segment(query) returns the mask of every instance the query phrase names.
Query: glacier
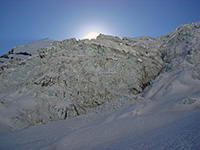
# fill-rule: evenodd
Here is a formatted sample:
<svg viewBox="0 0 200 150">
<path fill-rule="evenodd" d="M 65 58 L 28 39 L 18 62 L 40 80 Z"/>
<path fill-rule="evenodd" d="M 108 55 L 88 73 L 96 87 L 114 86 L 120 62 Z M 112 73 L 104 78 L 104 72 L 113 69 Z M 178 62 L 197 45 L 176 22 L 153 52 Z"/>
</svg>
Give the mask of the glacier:
<svg viewBox="0 0 200 150">
<path fill-rule="evenodd" d="M 64 150 L 68 149 L 73 150 L 90 150 L 95 149 L 99 150 L 146 149 L 198 149 L 200 145 L 200 51 L 200 22 L 182 25 L 168 34 L 155 38 L 145 36 L 133 38 L 125 37 L 121 39 L 117 37 L 100 34 L 96 39 L 86 40 L 67 39 L 62 41 L 54 41 L 47 47 L 41 47 L 35 50 L 35 54 L 23 60 L 11 59 L 1 65 L 0 76 L 0 149 L 23 149 Z"/>
</svg>

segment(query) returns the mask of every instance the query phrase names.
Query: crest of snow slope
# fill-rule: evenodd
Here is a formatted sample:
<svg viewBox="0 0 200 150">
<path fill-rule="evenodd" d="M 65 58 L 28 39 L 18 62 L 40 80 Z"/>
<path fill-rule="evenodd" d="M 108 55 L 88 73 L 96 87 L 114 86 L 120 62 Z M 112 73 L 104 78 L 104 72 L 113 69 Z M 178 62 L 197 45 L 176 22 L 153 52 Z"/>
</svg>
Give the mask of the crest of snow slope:
<svg viewBox="0 0 200 150">
<path fill-rule="evenodd" d="M 57 150 L 75 149 L 76 150 L 93 149 L 106 150 L 143 149 L 198 149 L 200 146 L 200 92 L 199 88 L 200 82 L 200 71 L 199 58 L 192 54 L 191 58 L 195 60 L 196 63 L 191 64 L 185 59 L 179 63 L 173 63 L 173 59 L 181 59 L 185 58 L 185 52 L 189 49 L 182 49 L 179 55 L 175 57 L 169 62 L 165 61 L 166 63 L 162 73 L 153 81 L 151 85 L 146 88 L 144 92 L 136 96 L 129 94 L 116 93 L 116 100 L 111 102 L 107 102 L 89 111 L 86 115 L 74 118 L 69 118 L 65 120 L 37 126 L 24 130 L 11 133 L 1 133 L 0 138 L 0 149 L 34 149 Z M 196 30 L 193 37 L 199 37 L 199 27 L 195 27 L 200 23 L 185 25 L 185 27 L 192 27 L 192 31 Z M 157 40 L 164 44 L 168 41 L 169 36 L 166 35 Z M 187 37 L 188 43 L 193 38 Z M 199 40 L 192 44 L 195 45 L 199 44 Z M 182 44 L 182 42 L 173 42 L 178 44 Z M 175 64 L 180 67 L 174 68 Z M 169 49 L 172 51 L 175 49 Z M 171 68 L 168 67 L 169 64 Z"/>
<path fill-rule="evenodd" d="M 0 123 L 14 129 L 21 129 L 39 123 L 45 123 L 69 117 L 73 117 L 84 114 L 90 109 L 99 105 L 101 105 L 107 101 L 112 101 L 116 99 L 116 93 L 135 94 L 140 93 L 158 74 L 161 70 L 163 62 L 158 47 L 145 41 L 149 40 L 147 39 L 157 42 L 156 39 L 145 37 L 146 40 L 126 38 L 122 39 L 115 37 L 103 35 L 99 35 L 96 40 L 84 40 L 78 41 L 75 39 L 70 39 L 54 42 L 51 47 L 45 48 L 40 48 L 37 50 L 38 54 L 18 63 L 10 61 L 1 67 L 0 80 L 1 116 Z"/>
<path fill-rule="evenodd" d="M 46 38 L 44 39 L 43 39 L 36 41 L 31 42 L 21 45 L 15 47 L 10 50 L 5 54 L 1 56 L 0 57 L 0 66 L 4 63 L 6 62 L 10 59 L 15 59 L 19 61 L 21 61 L 17 59 L 26 59 L 31 56 L 37 54 L 36 51 L 38 48 L 43 47 L 49 47 L 55 40 L 50 39 Z"/>
</svg>

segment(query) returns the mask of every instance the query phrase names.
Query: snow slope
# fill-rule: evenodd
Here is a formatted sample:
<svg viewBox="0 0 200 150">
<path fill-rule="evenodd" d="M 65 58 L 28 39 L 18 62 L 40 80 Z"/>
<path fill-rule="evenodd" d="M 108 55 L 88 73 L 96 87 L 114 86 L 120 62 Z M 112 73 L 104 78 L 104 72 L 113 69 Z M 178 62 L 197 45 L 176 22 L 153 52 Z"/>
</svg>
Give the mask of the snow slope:
<svg viewBox="0 0 200 150">
<path fill-rule="evenodd" d="M 36 51 L 38 48 L 43 47 L 49 47 L 55 40 L 47 38 L 46 38 L 44 39 L 43 39 L 36 41 L 31 42 L 21 45 L 15 47 L 10 50 L 5 54 L 1 56 L 0 57 L 0 66 L 4 63 L 8 61 L 10 59 L 26 59 L 31 56 L 37 54 Z"/>
<path fill-rule="evenodd" d="M 86 114 L 76 117 L 40 125 L 33 126 L 27 129 L 11 132 L 9 128 L 6 124 L 1 123 L 0 144 L 0 149 L 13 150 L 29 149 L 32 150 L 38 149 L 45 150 L 117 150 L 146 150 L 153 149 L 157 150 L 164 149 L 177 149 L 198 150 L 200 146 L 200 59 L 200 39 L 200 22 L 193 23 L 179 27 L 168 35 L 165 35 L 155 39 L 150 37 L 124 38 L 125 43 L 132 46 L 137 42 L 137 48 L 139 44 L 149 43 L 147 45 L 158 49 L 161 51 L 164 63 L 160 73 L 140 94 L 124 93 L 120 91 L 111 91 L 115 96 L 115 100 L 111 101 L 107 101 L 97 107 L 87 110 Z M 14 103 L 11 98 L 17 95 L 10 93 L 9 98 L 3 105 L 9 108 L 4 114 L 13 113 L 19 109 L 26 107 L 27 111 L 32 109 L 32 106 L 38 107 L 36 103 L 38 98 L 32 100 L 33 96 L 25 95 L 21 91 L 21 97 L 18 97 Z M 117 38 L 101 35 L 98 40 L 102 42 L 107 46 L 112 45 L 117 46 L 115 42 L 109 41 L 111 39 L 120 40 Z M 62 40 L 60 43 L 57 43 L 62 50 L 63 47 L 67 48 L 69 44 L 63 46 Z M 8 92 L 3 92 L 0 97 L 7 97 Z M 46 57 L 45 52 L 39 55 Z M 120 49 L 122 44 L 119 43 L 118 49 Z M 58 104 L 65 105 L 65 102 Z M 16 108 L 16 105 L 18 109 L 12 109 L 12 107 Z M 88 43 L 93 41 L 84 41 Z M 23 122 L 22 126 L 27 124 Z M 43 107 L 44 111 L 47 108 Z"/>
<path fill-rule="evenodd" d="M 161 105 L 157 102 L 151 101 L 138 103 L 124 108 L 109 114 L 101 116 L 102 115 L 97 114 L 92 121 L 87 118 L 89 116 L 83 116 L 75 118 L 72 118 L 43 125 L 34 126 L 28 129 L 11 133 L 1 133 L 0 140 L 0 149 L 13 149 L 17 150 L 24 149 L 28 149 L 63 150 L 68 149 L 72 150 L 85 149 L 101 149 L 110 150 L 117 149 L 115 150 L 124 149 L 194 149 L 198 149 L 200 145 L 200 119 L 199 117 L 200 113 L 199 109 L 200 103 L 199 97 L 193 104 L 180 104 L 176 101 L 166 100 L 165 103 L 170 102 L 172 106 L 180 107 L 177 110 L 172 107 L 167 107 L 163 104 Z M 153 109 L 158 108 L 160 109 Z"/>
</svg>

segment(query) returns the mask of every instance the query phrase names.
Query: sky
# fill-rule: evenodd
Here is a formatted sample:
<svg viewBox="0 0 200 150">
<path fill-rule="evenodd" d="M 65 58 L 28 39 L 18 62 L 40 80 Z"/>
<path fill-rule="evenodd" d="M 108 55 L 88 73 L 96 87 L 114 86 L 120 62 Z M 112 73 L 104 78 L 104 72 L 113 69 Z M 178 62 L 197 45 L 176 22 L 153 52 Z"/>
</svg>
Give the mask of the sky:
<svg viewBox="0 0 200 150">
<path fill-rule="evenodd" d="M 8 51 L 13 47 L 19 45 L 29 42 L 45 38 L 49 38 L 57 40 L 62 40 L 75 37 L 77 39 L 83 39 L 88 34 L 96 32 L 121 37 L 134 37 L 146 35 L 148 36 L 157 37 L 170 32 L 182 24 L 186 24 L 200 21 L 200 0 L 0 0 L 0 55 L 2 55 Z"/>
</svg>

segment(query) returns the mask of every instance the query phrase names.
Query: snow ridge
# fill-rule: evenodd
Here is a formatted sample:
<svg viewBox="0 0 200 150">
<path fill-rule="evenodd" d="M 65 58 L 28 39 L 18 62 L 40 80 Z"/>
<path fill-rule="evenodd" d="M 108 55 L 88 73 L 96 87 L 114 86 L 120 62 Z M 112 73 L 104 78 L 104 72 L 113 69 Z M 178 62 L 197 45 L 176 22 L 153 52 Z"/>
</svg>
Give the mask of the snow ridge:
<svg viewBox="0 0 200 150">
<path fill-rule="evenodd" d="M 44 38 L 46 39 L 42 39 L 37 41 L 30 42 L 26 44 L 20 45 L 15 47 L 10 50 L 5 54 L 1 56 L 0 57 L 0 66 L 2 65 L 11 59 L 23 60 L 26 59 L 31 56 L 37 54 L 36 51 L 38 48 L 43 47 L 49 47 L 55 40 L 50 39 L 48 38 Z"/>
</svg>

